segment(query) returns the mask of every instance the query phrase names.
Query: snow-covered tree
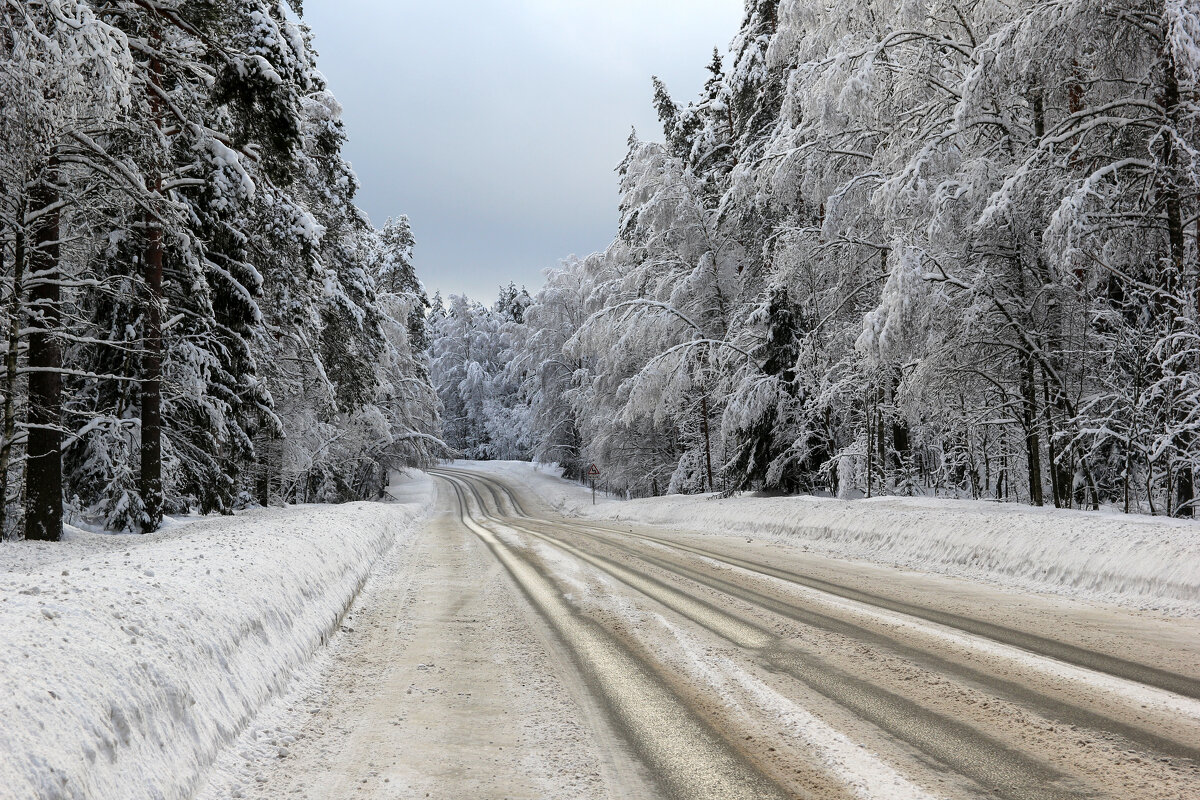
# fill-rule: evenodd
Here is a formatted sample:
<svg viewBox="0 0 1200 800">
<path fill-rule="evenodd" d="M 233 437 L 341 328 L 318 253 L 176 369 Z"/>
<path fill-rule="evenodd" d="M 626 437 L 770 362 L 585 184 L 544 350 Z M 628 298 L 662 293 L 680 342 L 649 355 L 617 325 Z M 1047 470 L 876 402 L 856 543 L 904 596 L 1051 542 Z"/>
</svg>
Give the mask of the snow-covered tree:
<svg viewBox="0 0 1200 800">
<path fill-rule="evenodd" d="M 616 241 L 606 252 L 567 264 L 549 279 L 547 302 L 566 297 L 586 315 L 551 333 L 534 305 L 524 364 L 563 364 L 571 369 L 529 369 L 525 392 L 579 438 L 563 442 L 613 475 L 685 492 L 707 488 L 705 460 L 715 451 L 726 487 L 824 491 L 842 495 L 921 492 L 1192 515 L 1196 501 L 1200 288 L 1197 282 L 1200 166 L 1195 98 L 1200 35 L 1195 10 L 1175 1 L 890 4 L 867 0 L 821 6 L 794 0 L 754 0 L 725 58 L 715 58 L 699 100 L 681 105 L 655 80 L 653 102 L 665 129 L 663 145 L 634 140 L 622 168 L 621 220 Z M 719 445 L 703 433 L 716 422 Z"/>
<path fill-rule="evenodd" d="M 104 166 L 79 151 L 95 128 L 129 109 L 134 66 L 126 36 L 102 19 L 88 2 L 63 0 L 30 3 L 7 0 L 0 4 L 0 232 L 6 280 L 6 344 L 3 441 L 0 450 L 0 537 L 11 531 L 8 512 L 12 506 L 11 477 L 18 445 L 23 445 L 26 479 L 24 534 L 27 538 L 56 540 L 61 537 L 63 484 L 61 454 L 65 431 L 63 415 L 63 345 L 67 332 L 63 309 L 80 282 L 89 280 L 72 267 L 71 225 L 87 217 L 85 203 L 106 185 L 130 186 L 123 177 L 109 181 Z M 27 376 L 27 402 L 20 408 L 18 376 Z"/>
<path fill-rule="evenodd" d="M 529 457 L 528 404 L 518 393 L 523 377 L 512 364 L 523 347 L 526 330 L 524 323 L 525 313 L 532 301 L 527 292 L 511 286 L 501 290 L 500 299 L 490 309 L 461 295 L 452 295 L 448 307 L 435 306 L 432 318 L 432 378 L 442 404 L 445 442 L 463 457 L 490 460 L 522 459 Z"/>
<path fill-rule="evenodd" d="M 378 493 L 390 468 L 428 461 L 438 453 L 436 407 L 424 360 L 424 298 L 411 266 L 411 234 L 406 224 L 376 232 L 353 203 L 358 181 L 343 158 L 340 109 L 316 69 L 311 37 L 285 1 L 240 0 L 188 3 L 171 0 L 52 0 L 18 3 L 0 2 L 0 109 L 4 150 L 0 157 L 0 251 L 5 282 L 4 438 L 0 448 L 0 531 L 10 532 L 20 474 L 25 473 L 25 533 L 32 538 L 57 538 L 63 511 L 118 530 L 153 530 L 166 512 L 230 510 L 253 499 L 358 498 Z"/>
</svg>

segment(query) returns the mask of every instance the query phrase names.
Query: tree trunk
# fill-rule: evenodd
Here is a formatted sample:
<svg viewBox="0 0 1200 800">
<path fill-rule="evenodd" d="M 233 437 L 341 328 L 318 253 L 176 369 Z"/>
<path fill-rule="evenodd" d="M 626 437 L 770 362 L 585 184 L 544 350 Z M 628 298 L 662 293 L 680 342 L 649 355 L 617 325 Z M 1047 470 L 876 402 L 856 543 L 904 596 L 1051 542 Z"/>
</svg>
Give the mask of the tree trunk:
<svg viewBox="0 0 1200 800">
<path fill-rule="evenodd" d="M 161 443 L 162 426 L 161 407 L 161 387 L 163 346 L 162 333 L 163 231 L 161 221 L 152 214 L 147 214 L 145 218 L 147 240 L 143 278 L 146 285 L 147 295 L 145 306 L 143 372 L 140 388 L 141 428 L 140 469 L 140 493 L 143 505 L 142 531 L 147 533 L 157 530 L 161 524 L 164 504 L 163 497 Z M 161 88 L 162 64 L 153 57 L 150 62 L 150 79 L 153 86 Z M 156 195 L 161 195 L 161 176 L 155 166 L 155 174 L 148 179 L 148 189 Z M 150 104 L 156 127 L 160 127 L 158 94 L 151 92 Z"/>
<path fill-rule="evenodd" d="M 882 495 L 890 488 L 888 470 L 888 451 L 886 433 L 885 415 L 884 411 L 886 398 L 882 384 L 877 390 L 876 400 L 875 439 L 878 455 L 880 479 L 880 495 Z"/>
<path fill-rule="evenodd" d="M 866 496 L 869 500 L 872 496 L 874 449 L 874 393 L 869 391 L 869 398 L 866 413 L 866 465 L 867 469 L 866 484 Z"/>
<path fill-rule="evenodd" d="M 62 382 L 62 347 L 56 335 L 60 320 L 60 237 L 61 213 L 57 207 L 60 197 L 57 168 L 53 160 L 43 177 L 33 189 L 31 206 L 39 216 L 33 226 L 32 249 L 30 253 L 30 305 L 33 312 L 30 327 L 28 363 L 30 370 L 26 481 L 26 503 L 25 536 L 28 540 L 61 541 L 63 520 L 63 487 L 61 446 Z"/>
<path fill-rule="evenodd" d="M 909 470 L 911 463 L 911 439 L 907 421 L 901 416 L 896 400 L 900 384 L 901 375 L 898 369 L 891 379 L 889 390 L 889 398 L 892 411 L 891 430 L 892 445 L 891 452 L 892 469 L 905 485 L 908 485 Z M 912 491 L 910 486 L 906 491 Z"/>
<path fill-rule="evenodd" d="M 1052 400 L 1049 377 L 1043 372 L 1043 412 L 1045 423 L 1049 464 L 1054 505 L 1058 508 L 1071 508 L 1071 471 L 1060 462 L 1064 460 L 1064 454 L 1059 453 L 1056 441 L 1057 431 L 1054 421 L 1054 411 L 1060 404 Z"/>
<path fill-rule="evenodd" d="M 702 398 L 702 428 L 705 441 L 706 460 L 709 492 L 714 491 L 714 483 L 712 461 L 710 436 L 709 421 L 709 409 L 707 397 L 705 394 Z"/>
<path fill-rule="evenodd" d="M 1044 506 L 1042 479 L 1040 444 L 1037 422 L 1037 401 L 1034 371 L 1032 360 L 1026 359 L 1022 385 L 1023 401 L 1023 421 L 1025 430 L 1030 498 L 1031 505 Z"/>
<path fill-rule="evenodd" d="M 145 309 L 144 334 L 143 379 L 140 385 L 141 422 L 140 475 L 140 492 L 143 504 L 142 532 L 151 532 L 158 529 L 161 523 L 163 510 L 163 491 L 161 469 L 161 427 L 162 322 L 161 315 L 161 294 L 163 271 L 162 229 L 158 221 L 147 217 L 148 244 L 146 250 L 145 279 L 148 295 Z"/>
<path fill-rule="evenodd" d="M 254 492 L 259 504 L 265 508 L 270 507 L 271 485 L 271 473 L 270 464 L 272 443 L 268 434 L 260 437 L 254 446 L 255 458 L 254 481 Z M 303 483 L 306 491 L 307 480 L 297 480 L 297 488 Z M 280 482 L 281 491 L 286 491 L 281 477 Z"/>
<path fill-rule="evenodd" d="M 270 480 L 269 463 L 266 457 L 260 459 L 257 491 L 259 503 L 262 507 L 266 508 L 270 506 Z"/>
<path fill-rule="evenodd" d="M 893 468 L 902 474 L 906 472 L 911 450 L 909 429 L 905 420 L 895 416 L 892 423 L 891 430 L 893 445 L 892 456 Z"/>
<path fill-rule="evenodd" d="M 1175 499 L 1175 517 L 1189 518 L 1195 515 L 1193 504 L 1195 498 L 1194 471 L 1190 462 L 1184 462 L 1177 473 Z"/>
<path fill-rule="evenodd" d="M 1182 298 L 1185 291 L 1185 238 L 1183 205 L 1176 177 L 1182 170 L 1174 163 L 1178 160 L 1171 135 L 1164 136 L 1163 163 L 1166 169 L 1167 178 L 1163 186 L 1170 251 L 1170 264 L 1168 268 L 1167 285 L 1174 303 L 1176 297 Z M 1175 484 L 1175 517 L 1194 517 L 1193 502 L 1195 498 L 1194 469 L 1191 461 L 1192 451 L 1195 445 L 1195 437 L 1189 431 L 1179 434 L 1178 446 L 1183 455 L 1183 460 L 1179 467 Z M 1173 123 L 1177 119 L 1180 101 L 1180 94 L 1175 65 L 1172 58 L 1168 55 L 1165 67 L 1164 112 L 1168 120 Z"/>
<path fill-rule="evenodd" d="M 17 383 L 18 351 L 23 314 L 22 301 L 24 290 L 23 284 L 26 254 L 25 249 L 25 234 L 23 222 L 19 222 L 14 231 L 14 255 L 12 292 L 9 311 L 9 328 L 7 334 L 7 350 L 5 358 L 5 376 L 3 410 L 3 440 L 0 444 L 0 540 L 6 536 L 8 525 L 8 497 L 9 477 L 15 433 L 15 395 Z"/>
</svg>

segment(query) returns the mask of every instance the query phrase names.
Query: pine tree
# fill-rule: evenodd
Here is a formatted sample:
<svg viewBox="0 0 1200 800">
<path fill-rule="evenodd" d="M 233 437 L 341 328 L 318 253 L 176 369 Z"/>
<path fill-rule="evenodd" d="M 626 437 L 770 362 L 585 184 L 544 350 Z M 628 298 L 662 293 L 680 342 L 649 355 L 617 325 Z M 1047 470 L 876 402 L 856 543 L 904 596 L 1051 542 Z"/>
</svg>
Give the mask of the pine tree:
<svg viewBox="0 0 1200 800">
<path fill-rule="evenodd" d="M 0 3 L 0 52 L 5 68 L 0 70 L 3 152 L 0 156 L 0 188 L 3 192 L 4 231 L 12 245 L 12 279 L 9 286 L 3 444 L 0 448 L 0 537 L 8 532 L 10 470 L 18 438 L 25 434 L 26 501 L 24 530 L 27 538 L 53 540 L 61 537 L 63 517 L 62 445 L 65 422 L 63 412 L 64 341 L 68 336 L 62 308 L 71 291 L 65 242 L 74 217 L 88 216 L 80 202 L 91 183 L 113 184 L 78 147 L 92 128 L 126 108 L 131 64 L 126 41 L 84 2 L 57 0 L 40 4 Z M 28 375 L 28 402 L 23 420 L 18 418 L 18 376 Z M 24 339 L 28 347 L 24 366 L 18 357 Z"/>
<path fill-rule="evenodd" d="M 799 392 L 796 369 L 800 354 L 801 333 L 797 309 L 789 300 L 787 287 L 773 284 L 768 290 L 766 299 L 748 321 L 749 325 L 763 327 L 762 343 L 754 352 L 760 374 L 742 379 L 725 418 L 731 429 L 726 434 L 733 444 L 733 455 L 724 470 L 730 477 L 730 491 L 736 491 L 754 487 L 791 492 L 801 489 L 801 463 L 813 456 L 803 441 L 796 441 Z"/>
<path fill-rule="evenodd" d="M 63 483 L 61 459 L 62 433 L 62 349 L 56 334 L 61 322 L 61 281 L 60 262 L 62 178 L 55 157 L 51 156 L 30 193 L 30 215 L 34 217 L 29 257 L 29 306 L 32 332 L 29 338 L 28 366 L 29 376 L 29 408 L 27 429 L 25 538 L 29 540 L 58 541 L 62 536 Z"/>
</svg>

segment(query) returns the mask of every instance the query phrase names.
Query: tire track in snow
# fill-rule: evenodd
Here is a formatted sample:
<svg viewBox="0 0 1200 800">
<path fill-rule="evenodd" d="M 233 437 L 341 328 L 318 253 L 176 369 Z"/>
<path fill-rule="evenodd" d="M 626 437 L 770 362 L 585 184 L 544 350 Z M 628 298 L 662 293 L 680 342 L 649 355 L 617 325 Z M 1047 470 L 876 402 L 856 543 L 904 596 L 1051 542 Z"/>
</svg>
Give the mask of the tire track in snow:
<svg viewBox="0 0 1200 800">
<path fill-rule="evenodd" d="M 1178 760 L 1164 772 L 1164 780 L 1189 782 L 1200 753 L 1195 738 L 1185 731 L 1198 703 L 1189 698 L 1149 685 L 1024 650 L 970 631 L 973 626 L 1012 631 L 1011 629 L 965 617 L 967 625 L 951 626 L 927 620 L 932 614 L 956 620 L 958 616 L 926 608 L 927 614 L 909 615 L 860 600 L 877 596 L 840 586 L 841 592 L 828 592 L 770 574 L 777 571 L 794 578 L 792 573 L 740 559 L 666 539 L 574 521 L 552 522 L 529 515 L 513 491 L 501 483 L 469 471 L 454 473 L 470 483 L 482 508 L 486 492 L 499 515 L 521 517 L 499 521 L 530 536 L 562 542 L 562 533 L 577 534 L 665 572 L 785 618 L 875 646 L 882 645 L 930 673 L 948 675 L 958 683 L 1027 710 L 1018 716 L 1027 721 L 1006 726 L 1010 748 L 1033 754 L 1036 762 L 1048 755 L 1021 732 L 1021 724 L 1044 728 L 1046 715 L 1065 725 L 1114 734 L 1126 742 L 1109 744 L 1109 756 L 1127 762 L 1128 754 L 1151 754 L 1150 763 L 1172 764 L 1164 755 Z M 781 587 L 783 597 L 772 597 L 714 575 L 749 574 L 760 585 Z M 1079 771 L 1077 762 L 1056 756 L 1060 769 L 1108 784 L 1094 769 Z M 1013 796 L 1044 797 L 1053 795 L 1032 785 L 1010 784 Z M 1149 787 L 1143 780 L 1155 772 L 1139 772 L 1137 757 L 1125 785 Z M 770 669 L 791 672 L 779 659 L 795 659 L 791 653 L 759 661 Z M 1190 682 L 1191 678 L 1120 659 L 1114 660 Z M 1145 709 L 1168 715 L 1169 725 L 1160 725 Z M 1062 784 L 1069 796 L 1085 792 L 1080 784 Z M 1040 680 L 1022 683 L 1021 672 L 1032 672 Z M 1111 657 L 1067 645 L 1073 651 L 1090 653 L 1102 661 Z M 1018 635 L 1041 641 L 1052 640 L 1014 630 Z M 918 607 L 884 598 L 890 606 Z M 1067 731 L 1064 746 L 1080 738 Z M 964 661 L 949 660 L 938 654 L 947 652 Z M 1091 742 L 1082 730 L 1079 745 Z M 1094 768 L 1097 753 L 1087 754 Z M 974 724 L 990 726 L 989 722 L 977 718 Z M 710 566 L 724 571 L 705 571 Z"/>
<path fill-rule="evenodd" d="M 791 675 L 815 691 L 972 782 L 992 796 L 1021 800 L 1071 800 L 1093 794 L 1089 789 L 1075 785 L 1072 779 L 1041 761 L 1012 748 L 969 725 L 927 709 L 902 696 L 876 686 L 828 664 L 819 654 L 799 651 L 759 624 L 745 620 L 644 573 L 582 550 L 554 536 L 544 534 L 510 520 L 498 520 L 489 516 L 488 523 L 528 534 L 592 566 L 674 612 L 752 654 L 766 668 Z M 474 494 L 481 511 L 486 515 L 485 502 L 470 475 L 455 474 Z M 519 501 L 512 498 L 508 504 L 520 511 Z"/>
<path fill-rule="evenodd" d="M 661 581 L 520 525 L 507 526 L 545 541 L 586 562 L 669 609 L 755 655 L 762 666 L 791 675 L 815 691 L 972 781 L 994 796 L 1016 799 L 1023 798 L 1066 799 L 1088 796 L 1091 791 L 1069 785 L 1070 777 L 962 722 L 927 709 L 902 696 L 876 686 L 828 664 L 817 654 L 797 650 L 764 628 L 727 613 L 705 601 L 697 599 Z"/>
<path fill-rule="evenodd" d="M 580 528 L 572 532 L 591 538 L 608 547 L 706 587 L 805 626 L 890 649 L 902 657 L 931 670 L 955 677 L 957 681 L 986 688 L 990 694 L 1046 714 L 1065 724 L 1095 729 L 1119 736 L 1136 746 L 1168 756 L 1200 762 L 1200 744 L 1194 741 L 1182 741 L 1055 697 L 995 672 L 988 673 L 937 654 L 931 648 L 910 644 L 910 639 L 805 606 L 786 601 L 694 568 L 681 559 L 660 558 Z M 895 630 L 927 636 L 1001 659 L 1014 667 L 1028 666 L 1056 679 L 1082 686 L 1091 685 L 1114 694 L 1126 691 L 1161 712 L 1181 714 L 1196 718 L 1196 702 L 1101 673 L 1084 674 L 1084 669 L 1044 658 L 954 630 L 931 630 L 929 624 L 908 620 L 893 612 L 848 607 L 852 602 L 815 596 L 809 602 L 853 617 L 872 617 Z M 544 534 L 550 523 L 538 523 Z"/>
<path fill-rule="evenodd" d="M 994 623 L 905 602 L 782 569 L 775 566 L 693 545 L 588 521 L 572 523 L 572 527 L 651 542 L 671 550 L 681 551 L 845 599 L 951 628 L 1082 668 L 1152 687 L 1200 701 L 1200 679 L 1164 670 L 1153 666 L 1095 651 Z M 537 520 L 536 516 L 527 513 L 514 493 L 507 487 L 491 478 L 465 472 L 455 473 L 473 478 L 486 485 L 499 507 L 509 506 L 517 516 Z"/>
<path fill-rule="evenodd" d="M 495 535 L 472 518 L 466 491 L 472 491 L 469 485 L 445 474 L 433 473 L 451 485 L 460 498 L 462 523 L 480 538 L 507 571 L 524 594 L 572 652 L 579 667 L 620 728 L 671 797 L 686 800 L 781 800 L 790 796 L 763 775 L 746 757 L 707 725 L 665 685 L 661 679 L 600 626 L 575 612 L 548 578 Z"/>
</svg>

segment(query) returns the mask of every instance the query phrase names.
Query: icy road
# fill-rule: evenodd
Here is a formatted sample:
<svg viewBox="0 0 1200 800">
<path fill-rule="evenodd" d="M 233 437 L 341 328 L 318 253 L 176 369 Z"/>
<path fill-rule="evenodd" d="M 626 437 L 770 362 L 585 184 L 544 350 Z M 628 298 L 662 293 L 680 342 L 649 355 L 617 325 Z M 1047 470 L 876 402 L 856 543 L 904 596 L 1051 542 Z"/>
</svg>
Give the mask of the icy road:
<svg viewBox="0 0 1200 800">
<path fill-rule="evenodd" d="M 247 750 L 237 795 L 260 798 L 614 798 L 1012 798 L 1200 798 L 1200 624 L 989 588 L 960 580 L 822 558 L 799 548 L 646 526 L 569 519 L 551 512 L 527 485 L 477 470 L 438 469 L 438 511 L 410 551 L 392 553 L 345 626 L 345 640 L 321 676 L 291 702 L 291 734 Z"/>
</svg>

